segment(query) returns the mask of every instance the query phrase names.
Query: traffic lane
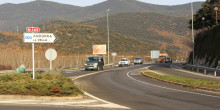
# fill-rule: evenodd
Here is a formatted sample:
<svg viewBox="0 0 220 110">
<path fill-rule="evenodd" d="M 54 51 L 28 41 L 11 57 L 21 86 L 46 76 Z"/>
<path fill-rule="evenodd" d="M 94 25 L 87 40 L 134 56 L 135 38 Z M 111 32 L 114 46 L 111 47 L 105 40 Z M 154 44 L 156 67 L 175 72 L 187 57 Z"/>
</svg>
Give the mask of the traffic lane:
<svg viewBox="0 0 220 110">
<path fill-rule="evenodd" d="M 153 66 L 149 67 L 150 70 L 160 73 L 168 75 L 170 75 L 182 77 L 197 79 L 207 80 L 218 81 L 219 83 L 220 79 L 216 78 L 208 77 L 206 77 L 202 75 L 199 74 L 201 73 L 195 74 L 191 74 L 186 72 L 180 71 L 178 71 L 174 69 L 170 68 L 171 64 L 158 64 L 154 65 L 151 65 Z"/>
<path fill-rule="evenodd" d="M 87 85 L 87 91 L 91 94 L 108 101 L 125 106 L 132 108 L 130 109 L 143 110 L 149 109 L 160 110 L 187 110 L 194 109 L 192 110 L 198 109 L 205 110 L 209 109 L 210 110 L 216 110 L 220 108 L 219 102 L 220 100 L 219 98 L 209 97 L 192 94 L 183 92 L 160 88 L 154 86 L 148 85 L 135 81 L 128 77 L 127 76 L 127 72 L 131 71 L 138 68 L 141 68 L 141 65 L 140 67 L 136 67 L 126 68 L 122 70 L 118 70 L 106 72 L 86 77 L 82 78 L 76 81 L 85 82 Z M 159 81 L 155 81 L 142 76 L 143 75 L 134 75 L 134 77 L 145 82 L 152 84 L 161 85 L 167 87 L 171 87 L 175 89 L 183 89 L 187 91 L 191 91 L 190 90 L 160 82 Z"/>
</svg>

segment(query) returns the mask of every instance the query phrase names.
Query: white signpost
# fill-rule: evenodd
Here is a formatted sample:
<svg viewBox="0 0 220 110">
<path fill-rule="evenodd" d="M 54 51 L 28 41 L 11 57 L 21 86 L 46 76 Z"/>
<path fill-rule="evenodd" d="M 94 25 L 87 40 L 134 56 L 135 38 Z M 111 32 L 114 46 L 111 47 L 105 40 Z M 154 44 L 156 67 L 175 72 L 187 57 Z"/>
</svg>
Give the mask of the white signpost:
<svg viewBox="0 0 220 110">
<path fill-rule="evenodd" d="M 113 57 L 113 63 L 115 63 L 115 56 L 117 56 L 117 53 L 113 53 L 111 54 Z"/>
<path fill-rule="evenodd" d="M 24 42 L 27 43 L 54 43 L 56 40 L 56 36 L 52 33 L 24 33 Z"/>
<path fill-rule="evenodd" d="M 55 49 L 48 49 L 45 54 L 45 56 L 50 62 L 50 70 L 52 70 L 52 61 L 56 59 L 57 55 L 57 53 Z"/>
<path fill-rule="evenodd" d="M 24 43 L 32 43 L 32 55 L 33 65 L 32 63 L 33 67 L 33 79 L 35 79 L 35 68 L 34 53 L 34 43 L 53 43 L 57 40 L 56 36 L 52 33 L 32 33 L 35 32 L 39 32 L 40 30 L 40 28 L 38 27 L 27 27 L 26 30 L 28 32 L 33 32 L 31 33 L 24 33 L 23 35 L 24 39 Z"/>
<path fill-rule="evenodd" d="M 158 59 L 160 54 L 160 51 L 158 50 L 154 50 L 152 51 L 151 52 L 151 59 Z"/>
</svg>

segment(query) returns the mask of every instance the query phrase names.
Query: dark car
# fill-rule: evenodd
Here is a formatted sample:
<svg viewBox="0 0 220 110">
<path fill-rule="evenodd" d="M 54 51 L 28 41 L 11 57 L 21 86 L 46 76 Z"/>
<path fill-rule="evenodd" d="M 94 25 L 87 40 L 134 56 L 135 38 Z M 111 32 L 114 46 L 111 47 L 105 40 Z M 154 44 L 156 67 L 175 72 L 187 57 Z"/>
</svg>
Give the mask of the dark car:
<svg viewBox="0 0 220 110">
<path fill-rule="evenodd" d="M 100 70 L 103 70 L 104 68 L 104 61 L 102 56 L 91 56 L 93 57 L 88 57 L 85 63 L 85 70 L 98 70 L 96 71 Z"/>
</svg>

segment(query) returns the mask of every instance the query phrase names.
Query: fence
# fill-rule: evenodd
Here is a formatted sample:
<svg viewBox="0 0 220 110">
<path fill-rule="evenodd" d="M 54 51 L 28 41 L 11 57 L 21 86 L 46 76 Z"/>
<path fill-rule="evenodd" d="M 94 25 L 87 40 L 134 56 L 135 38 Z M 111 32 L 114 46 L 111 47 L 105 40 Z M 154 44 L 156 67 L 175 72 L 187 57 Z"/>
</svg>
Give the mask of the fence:
<svg viewBox="0 0 220 110">
<path fill-rule="evenodd" d="M 220 69 L 216 68 L 211 68 L 202 66 L 192 65 L 187 64 L 186 67 L 186 69 L 194 71 L 196 68 L 197 73 L 198 72 L 202 71 L 205 75 L 206 74 L 209 72 L 211 72 L 215 75 L 213 76 L 217 76 L 220 71 Z"/>
<path fill-rule="evenodd" d="M 32 54 L 31 50 L 18 50 L 14 51 L 8 50 L 0 50 L 0 65 L 7 66 L 5 67 L 9 66 L 11 69 L 15 69 L 18 67 L 23 64 L 25 65 L 25 68 L 32 68 Z M 87 57 L 90 56 L 95 56 L 93 55 L 81 55 L 83 54 L 77 55 L 79 54 L 73 55 L 60 55 L 58 52 L 58 56 L 53 62 L 53 68 L 60 68 L 69 66 L 72 67 L 76 66 L 80 67 L 84 66 L 84 63 Z M 43 51 L 35 51 L 35 68 L 48 68 L 50 67 L 49 62 L 45 57 L 45 52 Z M 124 55 L 119 55 L 115 57 L 110 56 L 110 63 L 117 63 L 121 58 L 126 57 L 130 59 L 131 60 L 132 60 L 137 56 L 131 56 L 133 55 L 128 56 Z M 101 55 L 105 58 L 105 62 L 107 65 L 107 55 Z M 3 69 L 0 70 L 7 70 L 7 68 Z"/>
</svg>

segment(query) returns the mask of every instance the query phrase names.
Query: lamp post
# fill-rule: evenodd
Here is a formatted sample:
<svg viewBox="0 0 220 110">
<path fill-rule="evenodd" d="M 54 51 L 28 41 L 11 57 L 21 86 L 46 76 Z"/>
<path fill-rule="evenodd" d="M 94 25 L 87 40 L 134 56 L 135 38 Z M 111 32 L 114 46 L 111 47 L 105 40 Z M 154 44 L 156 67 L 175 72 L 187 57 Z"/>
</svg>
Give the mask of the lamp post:
<svg viewBox="0 0 220 110">
<path fill-rule="evenodd" d="M 192 61 L 193 59 L 192 63 L 194 66 L 194 26 L 193 19 L 194 21 L 193 16 L 194 15 L 193 8 L 193 4 L 192 0 L 191 1 L 191 6 L 192 20 L 192 43 L 193 53 L 193 57 Z"/>
<path fill-rule="evenodd" d="M 216 12 L 216 25 L 218 25 L 218 7 L 215 7 L 214 9 Z"/>
<path fill-rule="evenodd" d="M 107 11 L 107 28 L 108 40 L 108 65 L 109 63 L 109 50 L 110 52 L 109 45 L 109 20 L 108 22 L 109 18 L 108 20 L 108 14 L 110 10 L 109 8 Z"/>
<path fill-rule="evenodd" d="M 205 17 L 202 17 L 203 25 L 203 29 L 204 27 L 204 23 Z"/>
</svg>

